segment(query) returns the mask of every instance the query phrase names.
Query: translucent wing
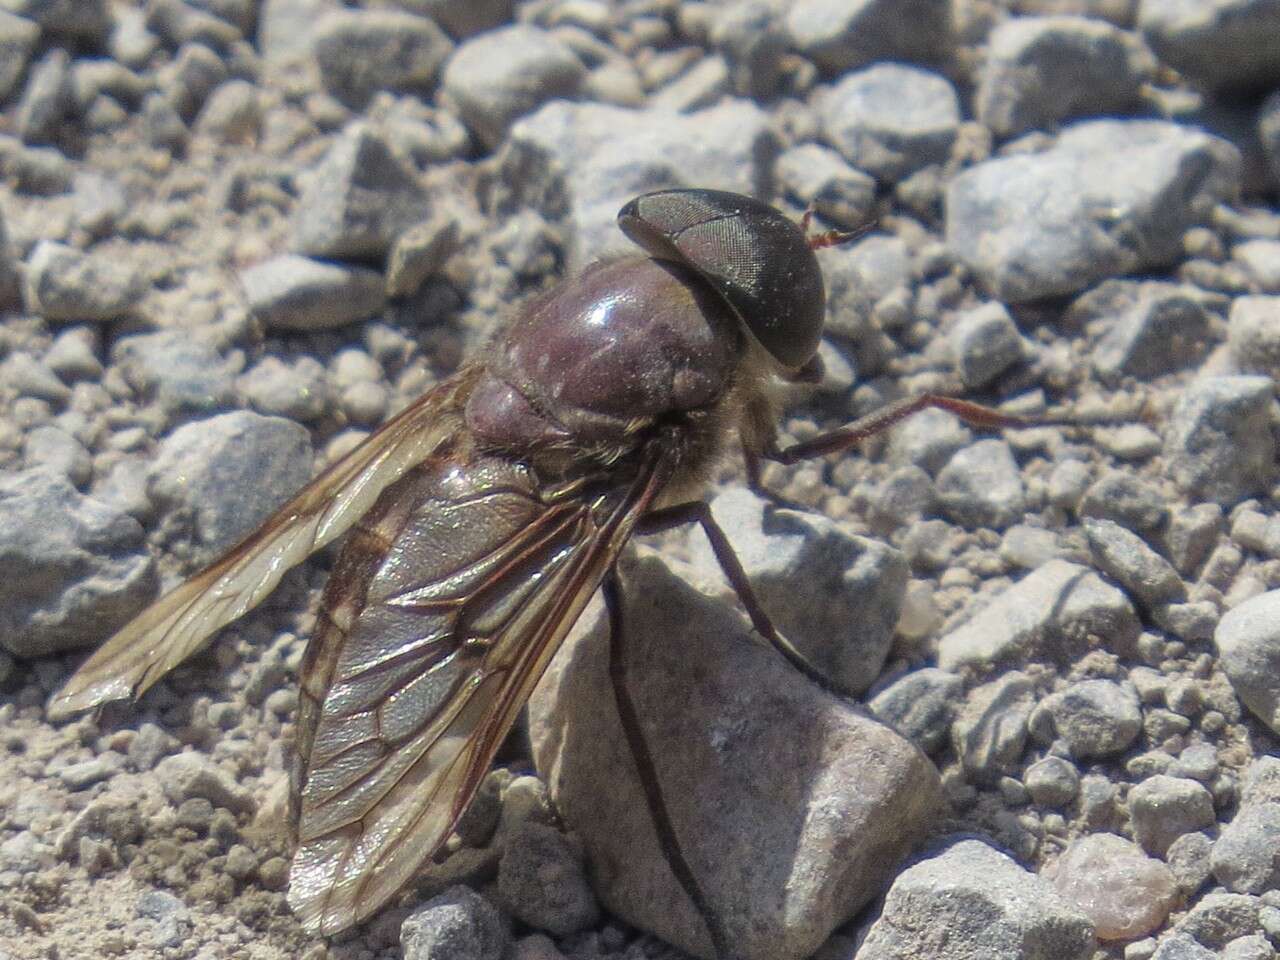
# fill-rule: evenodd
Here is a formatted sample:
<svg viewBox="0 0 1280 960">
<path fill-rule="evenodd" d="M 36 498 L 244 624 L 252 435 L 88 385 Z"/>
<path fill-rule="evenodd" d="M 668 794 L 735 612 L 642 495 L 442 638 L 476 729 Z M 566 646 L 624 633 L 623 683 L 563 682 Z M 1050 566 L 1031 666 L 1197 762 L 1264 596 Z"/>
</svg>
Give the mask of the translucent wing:
<svg viewBox="0 0 1280 960">
<path fill-rule="evenodd" d="M 306 928 L 331 935 L 367 918 L 398 892 L 447 838 L 487 772 L 496 751 L 554 653 L 611 565 L 659 486 L 651 469 L 632 484 L 588 498 L 543 501 L 522 468 L 508 462 L 481 461 L 427 464 L 379 503 L 365 545 L 350 540 L 343 556 L 353 570 L 362 566 L 358 554 L 381 543 L 379 571 L 368 577 L 358 613 L 340 586 L 325 598 L 334 603 L 304 665 L 298 748 L 306 763 L 288 902 Z M 392 501 L 401 498 L 413 507 L 399 510 Z"/>
<path fill-rule="evenodd" d="M 115 634 L 87 660 L 49 703 L 49 716 L 55 719 L 116 699 L 136 697 L 198 649 L 210 636 L 260 603 L 291 568 L 347 530 L 374 504 L 383 490 L 410 469 L 442 448 L 456 431 L 458 402 L 471 382 L 465 371 L 424 395 L 341 460 L 331 465 L 254 532 L 214 563 L 155 602 Z"/>
</svg>

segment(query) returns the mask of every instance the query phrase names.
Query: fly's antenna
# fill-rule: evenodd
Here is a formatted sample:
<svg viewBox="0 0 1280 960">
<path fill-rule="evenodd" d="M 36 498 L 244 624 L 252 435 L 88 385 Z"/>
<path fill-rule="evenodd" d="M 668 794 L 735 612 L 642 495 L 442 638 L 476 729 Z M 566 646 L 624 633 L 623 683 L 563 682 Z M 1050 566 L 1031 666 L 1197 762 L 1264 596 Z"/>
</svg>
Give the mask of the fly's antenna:
<svg viewBox="0 0 1280 960">
<path fill-rule="evenodd" d="M 816 211 L 813 201 L 805 209 L 799 224 L 811 251 L 841 245 L 864 237 L 878 226 L 880 217 L 874 216 L 852 230 L 844 231 L 835 229 L 814 233 L 810 232 L 812 221 Z"/>
</svg>

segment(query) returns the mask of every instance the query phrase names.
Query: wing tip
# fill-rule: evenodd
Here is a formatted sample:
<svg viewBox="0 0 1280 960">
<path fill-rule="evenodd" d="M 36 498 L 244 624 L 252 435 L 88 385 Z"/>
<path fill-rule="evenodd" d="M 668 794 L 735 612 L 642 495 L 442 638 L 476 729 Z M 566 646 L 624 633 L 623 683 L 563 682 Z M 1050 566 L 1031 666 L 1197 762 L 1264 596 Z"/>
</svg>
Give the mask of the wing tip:
<svg viewBox="0 0 1280 960">
<path fill-rule="evenodd" d="M 92 682 L 87 684 L 78 684 L 74 676 L 65 686 L 50 698 L 46 705 L 46 717 L 51 721 L 58 722 L 69 719 L 74 715 L 116 700 L 129 699 L 135 695 L 132 687 L 117 680 Z"/>
</svg>

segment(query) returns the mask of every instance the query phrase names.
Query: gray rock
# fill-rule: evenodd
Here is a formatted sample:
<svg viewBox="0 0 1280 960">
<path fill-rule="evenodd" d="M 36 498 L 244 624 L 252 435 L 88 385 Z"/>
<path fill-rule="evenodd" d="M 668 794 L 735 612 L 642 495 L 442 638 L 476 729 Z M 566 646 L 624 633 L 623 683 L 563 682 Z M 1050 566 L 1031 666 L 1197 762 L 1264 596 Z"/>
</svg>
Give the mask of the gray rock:
<svg viewBox="0 0 1280 960">
<path fill-rule="evenodd" d="M 1079 505 L 1079 510 L 1082 516 L 1114 521 L 1124 528 L 1146 533 L 1159 528 L 1168 516 L 1168 493 L 1146 480 L 1127 471 L 1109 470 L 1087 489 Z"/>
<path fill-rule="evenodd" d="M 1146 855 L 1130 841 L 1110 834 L 1089 834 L 1074 840 L 1046 872 L 1058 893 L 1088 916 L 1100 941 L 1133 940 L 1159 929 L 1179 900 L 1179 893 L 1175 878 L 1166 865 Z"/>
<path fill-rule="evenodd" d="M 869 505 L 874 519 L 891 529 L 901 526 L 913 519 L 933 513 L 936 503 L 936 496 L 932 480 L 924 470 L 914 465 L 908 465 L 896 469 L 873 489 Z"/>
<path fill-rule="evenodd" d="M 59 404 L 65 403 L 71 398 L 71 391 L 49 368 L 26 352 L 16 352 L 9 355 L 0 365 L 0 376 L 2 381 L 21 396 L 38 398 Z"/>
<path fill-rule="evenodd" d="M 800 0 L 787 5 L 786 26 L 795 47 L 828 74 L 836 75 L 881 61 L 940 63 L 949 55 L 954 39 L 950 6 L 942 0 L 912 0 L 909 7 L 880 0 Z"/>
<path fill-rule="evenodd" d="M 1246 770 L 1242 785 L 1240 801 L 1241 805 L 1272 803 L 1280 805 L 1280 757 L 1268 755 L 1255 758 Z"/>
<path fill-rule="evenodd" d="M 40 27 L 31 20 L 0 10 L 0 102 L 4 102 L 16 88 L 27 67 L 30 56 L 34 51 L 40 35 Z"/>
<path fill-rule="evenodd" d="M 266 417 L 247 411 L 237 411 L 182 425 L 163 440 L 151 469 L 150 488 L 153 497 L 165 508 L 185 511 L 190 516 L 195 540 L 209 556 L 220 552 L 252 530 L 311 478 L 312 450 L 309 432 L 294 422 L 275 417 Z"/>
<path fill-rule="evenodd" d="M 1142 781 L 1130 791 L 1128 801 L 1130 818 L 1135 838 L 1149 852 L 1162 857 L 1173 841 L 1184 834 L 1199 831 L 1214 824 L 1215 820 L 1212 796 L 1204 786 L 1193 780 L 1157 774 Z"/>
<path fill-rule="evenodd" d="M 1010 671 L 998 679 L 973 689 L 952 726 L 953 746 L 967 774 L 978 781 L 992 782 L 1002 775 L 1013 773 L 1018 769 L 1027 738 L 1027 723 L 1034 705 L 1034 687 L 1029 677 L 1018 671 Z"/>
<path fill-rule="evenodd" d="M 195 752 L 184 752 L 165 757 L 155 765 L 155 775 L 167 800 L 176 807 L 191 799 L 207 800 L 215 807 L 224 808 L 236 814 L 252 814 L 258 807 L 252 791 L 238 784 L 207 755 Z"/>
<path fill-rule="evenodd" d="M 968 621 L 942 638 L 939 644 L 939 667 L 954 671 L 965 665 L 980 665 L 1009 660 L 1026 661 L 1047 643 L 1062 644 L 1064 640 L 1080 639 L 1091 634 L 1105 638 L 1110 648 L 1121 648 L 1137 639 L 1140 628 L 1135 612 L 1123 594 L 1084 566 L 1056 559 L 1045 564 L 991 600 Z"/>
<path fill-rule="evenodd" d="M 1052 148 L 1044 152 L 1001 157 L 980 163 L 952 179 L 946 194 L 946 239 L 954 255 L 969 266 L 988 289 L 1005 302 L 1020 302 L 1077 292 L 1108 276 L 1166 266 L 1182 258 L 1181 235 L 1190 227 L 1207 219 L 1212 207 L 1235 194 L 1240 179 L 1241 155 L 1224 141 L 1176 124 L 1149 120 L 1080 122 L 1062 133 Z"/>
<path fill-rule="evenodd" d="M 1274 184 L 1280 184 L 1280 90 L 1269 96 L 1263 103 L 1258 112 L 1257 130 L 1271 175 L 1271 179 Z"/>
<path fill-rule="evenodd" d="M 1069 803 L 1078 795 L 1080 784 L 1080 777 L 1075 765 L 1065 758 L 1054 756 L 1048 756 L 1030 765 L 1024 774 L 1023 782 L 1033 802 L 1039 805 L 1050 807 L 1062 807 Z"/>
<path fill-rule="evenodd" d="M 48 50 L 30 70 L 25 88 L 18 104 L 14 125 L 21 140 L 29 144 L 55 143 L 59 140 L 64 122 L 74 115 L 75 106 L 69 71 L 70 57 L 61 47 Z"/>
<path fill-rule="evenodd" d="M 83 761 L 69 764 L 57 771 L 58 780 L 71 791 L 78 791 L 108 780 L 124 769 L 125 757 L 116 751 L 107 751 L 100 755 Z"/>
<path fill-rule="evenodd" d="M 292 246 L 295 252 L 320 257 L 365 259 L 383 257 L 399 234 L 429 218 L 430 202 L 423 185 L 392 154 L 385 142 L 366 126 L 357 123 L 336 140 L 318 167 L 312 172 L 294 213 Z"/>
<path fill-rule="evenodd" d="M 105 0 L 3 0 L 0 7 L 8 12 L 35 22 L 50 40 L 58 40 L 72 47 L 82 43 L 92 49 L 104 46 L 111 25 L 112 15 Z"/>
<path fill-rule="evenodd" d="M 1025 491 L 1018 465 L 1007 442 L 991 438 L 978 441 L 956 453 L 938 475 L 936 485 L 939 500 L 947 514 L 958 523 L 970 528 L 986 527 L 998 530 L 1022 519 L 1025 508 Z"/>
<path fill-rule="evenodd" d="M 1090 759 L 1121 753 L 1133 743 L 1142 727 L 1142 717 L 1136 692 L 1130 687 L 1126 687 L 1109 680 L 1098 679 L 1078 682 L 1044 699 L 1037 709 L 1046 711 L 1058 736 L 1065 742 L 1073 757 L 1081 759 Z"/>
<path fill-rule="evenodd" d="M 363 108 L 376 92 L 386 90 L 414 94 L 426 99 L 434 92 L 440 68 L 453 49 L 453 44 L 432 19 L 398 10 L 375 9 L 337 11 L 326 14 L 315 27 L 313 50 L 325 90 L 355 111 Z"/>
<path fill-rule="evenodd" d="M 818 216 L 840 228 L 852 229 L 864 224 L 872 217 L 875 206 L 875 179 L 852 167 L 834 150 L 814 143 L 804 143 L 788 149 L 777 160 L 777 172 L 782 188 L 802 206 L 813 208 Z"/>
<path fill-rule="evenodd" d="M 1148 607 L 1184 600 L 1186 596 L 1185 587 L 1172 565 L 1137 536 L 1113 521 L 1087 518 L 1082 525 L 1095 563 Z"/>
<path fill-rule="evenodd" d="M 94 499 L 80 496 L 66 479 L 42 469 L 9 474 L 0 479 L 0 568 L 7 572 L 0 580 L 0 642 L 9 652 L 26 657 L 44 656 L 96 642 L 113 633 L 153 598 L 159 585 L 153 561 L 143 547 L 143 530 L 135 520 Z"/>
<path fill-rule="evenodd" d="M 227 19 L 201 8 L 201 4 L 187 0 L 153 0 L 148 6 L 147 26 L 172 47 L 178 47 L 188 44 L 199 44 L 211 49 L 224 50 L 244 39 L 241 27 Z"/>
<path fill-rule="evenodd" d="M 76 438 L 56 425 L 44 425 L 34 429 L 26 435 L 24 443 L 24 465 L 28 468 L 42 467 L 51 472 L 66 477 L 77 487 L 83 487 L 92 477 L 93 467 L 91 455 Z"/>
<path fill-rule="evenodd" d="M 1079 117 L 1129 113 L 1142 103 L 1142 85 L 1151 72 L 1150 57 L 1130 35 L 1112 25 L 1084 17 L 1064 16 L 1056 17 L 1013 17 L 999 24 L 987 38 L 987 58 L 981 69 L 974 103 L 978 120 L 1000 137 L 1011 137 L 1036 129 L 1051 129 L 1062 122 Z"/>
<path fill-rule="evenodd" d="M 628 632 L 627 681 L 654 757 L 674 827 L 693 871 L 724 920 L 733 954 L 746 960 L 809 955 L 839 925 L 872 899 L 942 800 L 936 773 L 924 756 L 894 733 L 819 690 L 755 637 L 740 612 L 696 593 L 653 558 L 624 564 L 624 626 Z M 555 805 L 586 847 L 598 895 L 609 911 L 687 951 L 706 956 L 710 947 L 702 919 L 673 880 L 655 841 L 650 816 L 618 724 L 614 696 L 607 677 L 609 639 L 600 604 L 589 608 L 529 704 L 534 760 L 547 775 Z"/>
<path fill-rule="evenodd" d="M 443 76 L 442 88 L 455 104 L 463 121 L 489 149 L 498 147 L 515 121 L 553 99 L 569 99 L 575 97 L 587 73 L 584 65 L 571 49 L 549 32 L 527 24 L 518 24 L 480 34 L 461 45 L 450 59 Z"/>
<path fill-rule="evenodd" d="M 689 112 L 710 106 L 729 94 L 729 68 L 724 58 L 716 54 L 696 60 L 693 65 L 652 93 L 648 101 L 653 108 Z"/>
<path fill-rule="evenodd" d="M 1205 743 L 1190 744 L 1179 756 L 1169 770 L 1170 775 L 1194 779 L 1210 785 L 1218 774 L 1219 768 L 1216 751 L 1213 745 Z M 1171 688 L 1169 699 L 1172 707 L 1174 701 Z"/>
<path fill-rule="evenodd" d="M 1224 960 L 1274 960 L 1276 953 L 1266 935 L 1259 934 L 1253 934 L 1233 940 L 1224 946 L 1220 956 Z"/>
<path fill-rule="evenodd" d="M 972 444 L 973 434 L 958 418 L 942 410 L 925 409 L 894 427 L 889 435 L 886 459 L 893 464 L 915 464 L 930 473 L 937 473 L 958 451 Z"/>
<path fill-rule="evenodd" d="M 263 59 L 274 66 L 285 66 L 299 63 L 310 58 L 313 50 L 317 27 L 325 20 L 325 15 L 343 9 L 342 0 L 263 0 L 258 15 L 257 46 Z"/>
<path fill-rule="evenodd" d="M 1199 832 L 1185 833 L 1170 844 L 1165 854 L 1165 861 L 1174 875 L 1181 890 L 1188 896 L 1199 890 L 1211 875 L 1211 854 L 1213 842 L 1206 834 Z"/>
<path fill-rule="evenodd" d="M 170 65 L 163 71 L 160 82 L 165 95 L 185 124 L 191 123 L 200 111 L 210 93 L 228 78 L 228 69 L 222 58 L 202 43 L 190 42 L 183 45 Z"/>
<path fill-rule="evenodd" d="M 514 16 L 514 0 L 413 0 L 405 5 L 430 17 L 442 26 L 453 37 L 462 40 L 484 31 L 491 30 L 511 21 Z"/>
<path fill-rule="evenodd" d="M 229 405 L 234 398 L 235 364 L 221 354 L 198 334 L 187 330 L 173 329 L 121 338 L 112 347 L 111 360 L 119 369 L 129 384 L 145 397 L 156 400 L 169 414 L 184 411 L 207 411 Z"/>
<path fill-rule="evenodd" d="M 497 889 L 504 905 L 514 917 L 529 925 L 558 937 L 565 937 L 596 925 L 600 918 L 599 908 L 586 875 L 581 854 L 558 829 L 527 821 L 505 838 L 503 854 L 498 870 Z"/>
<path fill-rule="evenodd" d="M 179 748 L 179 742 L 162 728 L 153 723 L 145 722 L 140 725 L 136 735 L 130 742 L 127 749 L 127 757 L 133 769 L 140 772 L 151 771 L 161 759 Z"/>
<path fill-rule="evenodd" d="M 956 709 L 963 700 L 963 683 L 959 677 L 936 668 L 927 667 L 910 672 L 873 696 L 867 703 L 867 707 L 876 718 L 910 740 L 927 753 L 933 754 L 945 744 Z"/>
<path fill-rule="evenodd" d="M 1276 629 L 1280 622 L 1280 591 L 1271 591 L 1248 599 L 1227 612 L 1222 618 L 1214 634 L 1214 642 L 1222 669 L 1227 675 L 1237 696 L 1256 716 L 1274 732 L 1280 733 L 1280 629 Z"/>
<path fill-rule="evenodd" d="M 28 308 L 52 322 L 107 321 L 126 315 L 147 289 L 145 280 L 136 267 L 118 253 L 86 253 L 56 242 L 42 241 L 35 247 L 28 260 L 25 278 L 25 297 Z"/>
<path fill-rule="evenodd" d="M 1231 892 L 1257 895 L 1269 890 L 1280 890 L 1280 803 L 1255 803 L 1242 806 L 1232 820 L 1222 830 L 1212 849 L 1211 867 L 1214 878 Z"/>
<path fill-rule="evenodd" d="M 1241 372 L 1268 376 L 1274 380 L 1280 378 L 1280 330 L 1275 322 L 1276 315 L 1280 315 L 1280 296 L 1240 296 L 1232 301 L 1228 326 L 1228 344 L 1234 364 Z"/>
<path fill-rule="evenodd" d="M 1221 960 L 1220 956 L 1215 952 L 1204 947 L 1188 935 L 1176 931 L 1161 938 L 1155 952 L 1151 956 L 1151 960 Z"/>
<path fill-rule="evenodd" d="M 458 220 L 454 217 L 440 212 L 431 219 L 408 229 L 399 235 L 389 252 L 386 273 L 386 288 L 389 296 L 408 296 L 417 292 L 427 278 L 440 269 L 448 258 L 457 250 L 459 237 Z"/>
<path fill-rule="evenodd" d="M 965 840 L 901 873 L 888 892 L 880 917 L 873 923 L 857 955 L 858 960 L 913 960 L 926 955 L 932 960 L 1086 960 L 1092 956 L 1095 943 L 1092 925 L 1085 915 L 1059 895 L 1047 881 L 1027 872 L 1007 857 L 978 840 Z"/>
<path fill-rule="evenodd" d="M 877 540 L 847 535 L 837 524 L 817 514 L 777 509 L 745 488 L 734 488 L 718 495 L 710 502 L 713 516 L 729 538 L 762 608 L 776 627 L 821 673 L 831 679 L 839 688 L 859 695 L 877 679 L 888 653 L 900 611 L 909 571 L 900 553 Z M 691 579 L 701 589 L 731 601 L 735 598 L 701 529 L 694 526 L 689 535 L 689 552 L 694 569 Z"/>
<path fill-rule="evenodd" d="M 257 141 L 260 130 L 263 112 L 258 89 L 252 84 L 242 79 L 233 79 L 221 84 L 211 91 L 200 110 L 195 126 L 197 132 L 227 144 L 251 144 Z"/>
<path fill-rule="evenodd" d="M 958 134 L 961 118 L 956 91 L 942 75 L 900 64 L 882 63 L 846 76 L 823 96 L 817 107 L 823 135 L 853 166 L 884 181 L 897 182 L 927 165 L 945 162 Z"/>
<path fill-rule="evenodd" d="M 1023 339 L 1006 308 L 998 302 L 991 302 L 962 313 L 950 331 L 950 339 L 957 369 L 963 383 L 970 389 L 977 389 L 987 385 L 1024 357 L 1026 349 Z"/>
<path fill-rule="evenodd" d="M 298 255 L 285 254 L 248 268 L 241 273 L 240 278 L 248 305 L 270 330 L 321 330 L 337 328 L 378 314 L 385 304 L 386 294 L 382 275 L 373 269 L 321 261 Z"/>
<path fill-rule="evenodd" d="M 1229 893 L 1211 893 L 1202 898 L 1182 919 L 1177 926 L 1177 932 L 1187 934 L 1211 949 L 1220 949 L 1233 940 L 1261 932 L 1259 913 L 1262 901 L 1255 897 Z"/>
<path fill-rule="evenodd" d="M 160 38 L 146 27 L 146 11 L 141 9 L 127 8 L 115 10 L 115 22 L 108 43 L 108 51 L 116 62 L 133 69 L 144 68 L 160 46 Z"/>
<path fill-rule="evenodd" d="M 1144 283 L 1133 303 L 1113 317 L 1107 318 L 1110 324 L 1098 343 L 1093 358 L 1094 370 L 1108 383 L 1127 375 L 1146 380 L 1193 366 L 1202 358 L 1213 336 L 1208 313 L 1196 291 L 1185 286 L 1161 283 Z"/>
<path fill-rule="evenodd" d="M 330 391 L 325 367 L 312 357 L 302 357 L 290 365 L 274 356 L 266 356 L 238 379 L 237 386 L 254 410 L 267 416 L 280 416 L 306 423 L 319 419 L 327 411 L 330 400 Z"/>
<path fill-rule="evenodd" d="M 1219 0 L 1207 7 L 1171 0 L 1145 0 L 1139 5 L 1138 25 L 1146 41 L 1162 61 L 1216 91 L 1254 91 L 1271 89 L 1280 84 L 1280 58 L 1275 54 L 1280 47 L 1280 18 L 1267 0 Z"/>
<path fill-rule="evenodd" d="M 116 232 L 117 226 L 128 210 L 128 199 L 120 181 L 116 177 L 85 171 L 75 173 L 73 188 L 76 221 L 80 228 L 95 237 L 106 237 Z"/>
<path fill-rule="evenodd" d="M 1262 293 L 1269 294 L 1280 293 L 1280 240 L 1266 239 L 1255 239 L 1238 242 L 1231 247 L 1231 260 L 1239 264 Z M 1241 300 L 1252 298 L 1237 298 L 1233 305 Z M 1273 359 L 1276 354 L 1270 353 Z"/>
<path fill-rule="evenodd" d="M 716 184 L 719 188 L 749 194 L 762 193 L 780 144 L 767 115 L 752 103 L 732 98 L 716 106 L 690 114 L 656 110 L 639 111 L 601 104 L 554 101 L 514 124 L 500 158 L 499 181 L 492 196 L 493 212 L 501 218 L 531 207 L 550 222 L 568 217 L 568 269 L 577 269 L 594 259 L 636 249 L 616 228 L 616 213 L 625 199 L 646 191 L 671 186 Z"/>
<path fill-rule="evenodd" d="M 19 301 L 19 274 L 14 255 L 9 243 L 3 212 L 0 210 L 0 310 Z"/>
<path fill-rule="evenodd" d="M 185 150 L 189 137 L 189 131 L 180 114 L 168 98 L 159 92 L 154 92 L 147 95 L 142 106 L 143 129 L 147 142 L 154 147 L 165 150 L 176 155 L 180 154 Z"/>
<path fill-rule="evenodd" d="M 792 47 L 783 19 L 786 9 L 767 0 L 741 0 L 715 10 L 708 37 L 712 47 L 720 53 L 728 63 L 730 84 L 734 92 L 740 96 L 767 101 L 778 95 L 786 81 L 787 55 Z"/>
<path fill-rule="evenodd" d="M 870 236 L 849 247 L 834 248 L 818 252 L 827 291 L 826 333 L 855 343 L 874 337 L 878 332 L 873 319 L 876 303 L 898 291 L 907 289 L 913 283 L 910 252 L 903 240 L 897 237 Z M 914 416 L 901 426 L 905 429 L 917 421 Z M 955 423 L 955 417 L 943 414 L 949 420 Z M 937 411 L 921 411 L 921 416 Z"/>
<path fill-rule="evenodd" d="M 406 960 L 501 960 L 510 945 L 510 934 L 500 913 L 488 900 L 466 887 L 455 886 L 414 910 L 401 924 L 400 943 Z"/>
<path fill-rule="evenodd" d="M 103 367 L 97 356 L 98 340 L 93 330 L 87 327 L 71 327 L 58 334 L 43 358 L 43 365 L 61 379 L 66 381 L 97 380 L 103 372 Z"/>
<path fill-rule="evenodd" d="M 1166 554 L 1181 574 L 1190 577 L 1198 570 L 1217 540 L 1223 526 L 1223 510 L 1218 504 L 1197 504 L 1189 508 L 1181 510 L 1171 517 L 1163 538 Z M 1280 543 L 1280 530 L 1277 530 L 1277 543 Z"/>
<path fill-rule="evenodd" d="M 1270 427 L 1270 412 L 1273 405 L 1273 383 L 1269 378 L 1253 376 L 1204 377 L 1190 384 L 1180 395 L 1165 432 L 1165 452 L 1169 474 L 1181 490 L 1197 498 L 1209 499 L 1227 508 L 1249 495 L 1267 490 L 1275 479 L 1276 442 Z"/>
</svg>

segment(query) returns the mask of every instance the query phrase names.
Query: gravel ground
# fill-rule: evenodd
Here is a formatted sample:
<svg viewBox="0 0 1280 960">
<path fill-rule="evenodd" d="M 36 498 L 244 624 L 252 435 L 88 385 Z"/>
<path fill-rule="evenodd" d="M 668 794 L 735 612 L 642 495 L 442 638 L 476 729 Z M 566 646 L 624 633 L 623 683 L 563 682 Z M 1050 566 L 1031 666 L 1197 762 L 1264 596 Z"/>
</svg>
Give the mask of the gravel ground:
<svg viewBox="0 0 1280 960">
<path fill-rule="evenodd" d="M 365 0 L 0 0 L 0 960 L 126 957 L 148 960 L 707 957 L 707 931 L 660 858 L 605 679 L 602 615 L 589 608 L 447 850 L 374 919 L 328 942 L 308 935 L 289 912 L 286 775 L 298 669 L 334 548 L 300 565 L 268 600 L 135 704 L 51 724 L 45 705 L 89 649 L 255 526 L 301 484 L 458 366 L 519 303 L 600 256 L 627 250 L 613 215 L 634 194 L 675 184 L 748 192 L 828 228 L 851 229 L 879 214 L 874 233 L 819 254 L 829 287 L 824 384 L 795 394 L 783 433 L 800 440 L 904 395 L 941 388 L 1030 417 L 1067 410 L 1074 423 L 984 433 L 927 410 L 854 455 L 767 470 L 766 481 L 811 512 L 767 510 L 728 462 L 709 493 L 767 610 L 799 649 L 865 706 L 830 696 L 755 642 L 701 538 L 673 532 L 624 564 L 634 692 L 683 845 L 741 960 L 1147 960 L 1268 960 L 1280 945 L 1280 487 L 1274 388 L 1280 369 L 1280 15 L 1273 0 L 918 0 L 914 3 L 630 0 Z"/>
</svg>

